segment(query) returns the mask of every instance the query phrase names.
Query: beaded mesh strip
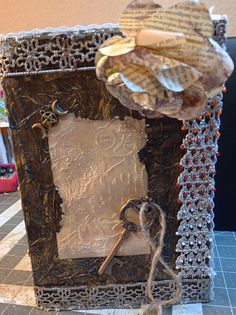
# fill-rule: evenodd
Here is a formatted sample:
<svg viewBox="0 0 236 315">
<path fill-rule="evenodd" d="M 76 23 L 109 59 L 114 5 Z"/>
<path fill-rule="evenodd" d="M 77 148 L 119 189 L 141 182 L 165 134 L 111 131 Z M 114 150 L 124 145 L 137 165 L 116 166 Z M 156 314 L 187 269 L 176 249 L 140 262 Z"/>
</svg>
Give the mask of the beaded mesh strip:
<svg viewBox="0 0 236 315">
<path fill-rule="evenodd" d="M 215 165 L 217 158 L 218 150 L 217 141 L 219 136 L 220 116 L 222 109 L 222 95 L 218 95 L 215 99 L 209 100 L 205 112 L 198 119 L 184 122 L 184 127 L 189 131 L 181 146 L 187 151 L 180 163 L 183 169 L 183 171 L 178 179 L 178 183 L 182 188 L 180 192 L 179 199 L 182 204 L 177 218 L 181 221 L 176 234 L 181 236 L 177 244 L 176 251 L 181 254 L 177 257 L 176 268 L 180 270 L 179 276 L 185 279 L 213 277 L 213 266 L 211 265 L 212 257 L 212 231 L 214 226 L 213 221 L 213 211 L 214 205 L 213 200 L 215 188 L 214 185 Z"/>
<path fill-rule="evenodd" d="M 213 99 L 209 99 L 205 111 L 197 119 L 190 121 L 185 121 L 183 129 L 189 131 L 183 142 L 182 147 L 186 152 L 179 164 L 184 169 L 178 180 L 178 184 L 182 187 L 179 196 L 179 200 L 182 205 L 178 214 L 178 219 L 181 221 L 176 234 L 180 236 L 175 250 L 180 254 L 176 261 L 176 268 L 179 269 L 179 276 L 183 279 L 189 279 L 214 278 L 214 269 L 212 255 L 212 243 L 214 223 L 213 222 L 214 215 L 213 211 L 214 205 L 213 201 L 215 188 L 214 176 L 218 152 L 218 147 L 217 142 L 220 135 L 219 131 L 220 125 L 220 117 L 222 110 L 222 93 Z M 223 18 L 222 20 L 214 21 L 214 37 L 224 48 L 226 39 L 225 32 L 227 19 Z"/>
<path fill-rule="evenodd" d="M 219 119 L 222 107 L 222 96 L 220 95 L 209 101 L 206 110 L 198 119 L 184 122 L 184 127 L 188 132 L 182 146 L 186 152 L 180 163 L 183 171 L 178 180 L 181 190 L 179 199 L 182 204 L 178 216 L 180 223 L 176 233 L 180 236 L 176 248 L 179 255 L 176 262 L 176 266 L 183 283 L 182 303 L 197 302 L 208 302 L 212 297 L 212 281 L 213 277 L 212 254 L 213 207 L 215 166 L 217 155 L 220 120 Z M 46 73 L 93 70 L 96 51 L 103 41 L 119 32 L 117 27 L 111 25 L 102 27 L 97 26 L 67 30 L 49 31 L 0 37 L 0 76 L 6 76 L 10 77 Z M 66 310 L 76 308 L 86 309 L 99 308 L 122 308 L 139 307 L 143 303 L 148 303 L 145 299 L 146 289 L 146 283 L 138 283 L 125 285 L 118 284 L 114 285 L 97 287 L 34 287 L 38 306 L 50 310 Z M 170 280 L 154 282 L 154 296 L 159 299 L 169 299 L 175 291 L 175 282 Z M 214 37 L 221 45 L 225 46 L 225 31 L 227 19 L 223 17 L 214 21 Z M 87 38 L 82 42 L 82 38 Z"/>
</svg>

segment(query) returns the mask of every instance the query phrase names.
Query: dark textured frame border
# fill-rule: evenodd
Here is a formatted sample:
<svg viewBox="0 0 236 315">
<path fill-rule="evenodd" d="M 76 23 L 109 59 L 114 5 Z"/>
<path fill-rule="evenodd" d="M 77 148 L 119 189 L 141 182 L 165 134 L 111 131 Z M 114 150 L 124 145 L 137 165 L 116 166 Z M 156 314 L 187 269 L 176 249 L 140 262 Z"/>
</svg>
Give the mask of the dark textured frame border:
<svg viewBox="0 0 236 315">
<path fill-rule="evenodd" d="M 3 77 L 3 85 L 6 92 L 6 101 L 9 113 L 9 121 L 12 132 L 23 207 L 29 244 L 29 253 L 31 257 L 35 286 L 80 286 L 87 285 L 92 286 L 112 284 L 125 284 L 145 281 L 148 276 L 150 265 L 150 255 L 127 256 L 119 257 L 120 264 L 113 264 L 111 274 L 98 275 L 97 272 L 104 258 L 60 259 L 58 253 L 56 233 L 60 231 L 62 213 L 60 193 L 54 185 L 47 137 L 43 137 L 40 128 L 34 128 L 42 119 L 41 110 L 48 110 L 49 114 L 57 115 L 50 110 L 55 100 L 60 104 L 63 112 L 72 113 L 83 118 L 107 120 L 118 116 L 122 121 L 127 115 L 141 120 L 138 113 L 129 110 L 124 107 L 107 92 L 103 82 L 97 80 L 94 70 L 89 72 L 80 72 L 31 76 Z M 181 130 L 181 122 L 172 119 L 164 118 L 160 120 L 146 120 L 147 143 L 139 153 L 140 160 L 146 167 L 148 178 L 148 196 L 160 205 L 166 213 L 167 222 L 166 245 L 163 252 L 165 258 L 174 269 L 177 256 L 175 249 L 177 238 L 176 234 L 178 205 L 179 189 L 176 189 L 176 184 L 180 171 L 178 164 L 183 154 L 180 148 L 184 135 Z M 160 268 L 157 280 L 164 280 L 168 278 Z M 103 103 L 105 106 L 96 106 Z M 47 128 L 53 128 L 53 124 Z M 174 240 L 169 243 L 168 239 Z"/>
</svg>

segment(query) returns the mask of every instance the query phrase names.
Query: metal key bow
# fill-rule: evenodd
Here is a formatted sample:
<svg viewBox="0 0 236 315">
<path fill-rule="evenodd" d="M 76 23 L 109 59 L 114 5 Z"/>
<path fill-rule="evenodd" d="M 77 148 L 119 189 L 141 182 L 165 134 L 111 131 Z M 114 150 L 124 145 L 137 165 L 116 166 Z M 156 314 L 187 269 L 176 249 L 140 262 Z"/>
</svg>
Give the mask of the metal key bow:
<svg viewBox="0 0 236 315">
<path fill-rule="evenodd" d="M 123 243 L 128 237 L 131 232 L 136 232 L 141 230 L 140 224 L 130 221 L 128 217 L 130 210 L 135 211 L 138 216 L 138 220 L 136 221 L 139 221 L 139 214 L 141 207 L 141 206 L 146 200 L 146 198 L 139 198 L 137 199 L 132 199 L 127 202 L 121 209 L 120 212 L 119 219 L 122 223 L 122 227 L 125 229 L 121 232 L 119 238 L 106 258 L 99 269 L 98 274 L 102 275 L 109 265 L 111 261 L 118 251 Z"/>
</svg>

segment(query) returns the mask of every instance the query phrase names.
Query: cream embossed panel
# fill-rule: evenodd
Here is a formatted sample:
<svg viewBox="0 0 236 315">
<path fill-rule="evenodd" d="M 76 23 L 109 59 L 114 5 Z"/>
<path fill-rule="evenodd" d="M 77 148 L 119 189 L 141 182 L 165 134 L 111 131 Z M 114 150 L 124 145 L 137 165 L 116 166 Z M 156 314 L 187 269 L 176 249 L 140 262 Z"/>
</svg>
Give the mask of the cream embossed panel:
<svg viewBox="0 0 236 315">
<path fill-rule="evenodd" d="M 119 220 L 119 212 L 121 207 L 131 198 L 147 196 L 147 176 L 145 166 L 140 162 L 138 152 L 146 145 L 145 120 L 138 120 L 128 117 L 123 121 L 116 119 L 109 121 L 92 120 L 76 118 L 72 113 L 60 119 L 58 125 L 50 129 L 49 136 L 49 145 L 55 186 L 59 188 L 60 194 L 63 200 L 63 207 L 64 213 L 61 230 L 57 236 L 59 252 L 59 258 L 103 257 L 107 255 L 117 240 L 122 229 Z M 150 250 L 141 232 L 130 234 L 129 238 L 121 247 L 118 255 L 131 255 L 148 254 Z"/>
</svg>

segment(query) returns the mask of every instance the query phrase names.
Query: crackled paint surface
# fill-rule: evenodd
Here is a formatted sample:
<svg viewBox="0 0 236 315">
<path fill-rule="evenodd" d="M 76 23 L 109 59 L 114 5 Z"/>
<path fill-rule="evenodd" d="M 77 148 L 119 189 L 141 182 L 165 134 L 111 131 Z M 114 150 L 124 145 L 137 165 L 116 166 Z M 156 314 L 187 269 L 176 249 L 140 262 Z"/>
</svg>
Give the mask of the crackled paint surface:
<svg viewBox="0 0 236 315">
<path fill-rule="evenodd" d="M 108 121 L 91 120 L 76 118 L 71 114 L 60 120 L 58 125 L 50 130 L 49 137 L 49 143 L 54 181 L 55 185 L 59 187 L 60 194 L 63 200 L 64 213 L 61 230 L 57 237 L 60 258 L 99 257 L 107 256 L 122 230 L 119 220 L 119 212 L 121 207 L 131 198 L 146 196 L 147 192 L 147 177 L 145 166 L 140 162 L 138 153 L 145 145 L 146 137 L 144 120 L 136 120 L 132 118 L 127 118 L 123 121 L 116 119 Z M 149 253 L 149 248 L 141 232 L 130 234 L 129 238 L 121 247 L 118 255 L 137 255 Z M 131 214 L 132 220 L 138 220 Z"/>
</svg>

